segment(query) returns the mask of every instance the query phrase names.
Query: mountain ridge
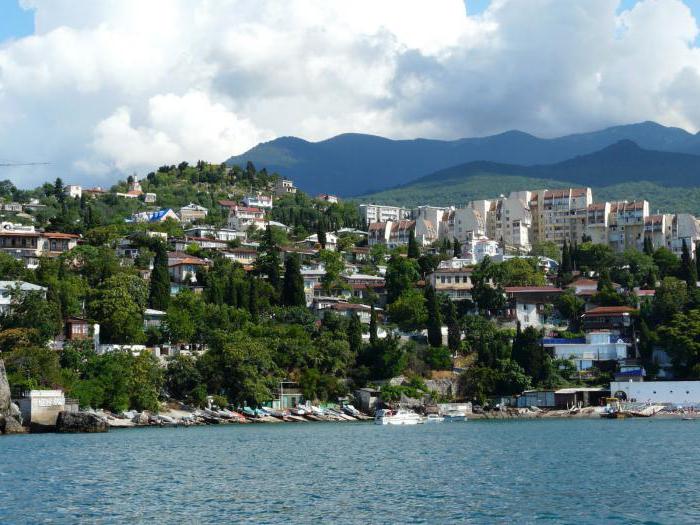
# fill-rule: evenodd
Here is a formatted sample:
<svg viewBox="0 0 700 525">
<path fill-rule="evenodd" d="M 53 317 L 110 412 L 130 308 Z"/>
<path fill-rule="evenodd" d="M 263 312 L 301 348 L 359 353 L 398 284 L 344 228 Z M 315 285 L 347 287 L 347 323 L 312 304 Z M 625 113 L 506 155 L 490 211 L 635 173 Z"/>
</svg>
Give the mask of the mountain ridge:
<svg viewBox="0 0 700 525">
<path fill-rule="evenodd" d="M 540 138 L 520 130 L 510 130 L 495 135 L 447 140 L 421 138 L 396 140 L 378 136 L 358 133 L 346 133 L 315 142 L 291 136 L 281 137 L 258 145 L 241 155 L 229 158 L 226 163 L 244 165 L 249 159 L 258 167 L 277 172 L 294 180 L 301 189 L 311 193 L 332 193 L 347 197 L 374 192 L 404 184 L 440 170 L 468 162 L 479 160 L 529 166 L 552 164 L 600 150 L 621 140 L 630 139 L 644 149 L 666 152 L 700 155 L 700 134 L 692 134 L 680 128 L 668 127 L 649 121 L 640 123 L 609 127 L 602 130 L 568 135 L 552 138 Z"/>
</svg>

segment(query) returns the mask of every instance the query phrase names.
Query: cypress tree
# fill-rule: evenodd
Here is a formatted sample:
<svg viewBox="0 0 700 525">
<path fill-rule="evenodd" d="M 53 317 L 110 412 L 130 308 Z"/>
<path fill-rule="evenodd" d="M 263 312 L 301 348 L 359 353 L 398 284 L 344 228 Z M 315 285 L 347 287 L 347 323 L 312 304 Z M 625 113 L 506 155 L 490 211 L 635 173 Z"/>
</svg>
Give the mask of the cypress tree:
<svg viewBox="0 0 700 525">
<path fill-rule="evenodd" d="M 651 238 L 645 236 L 644 241 L 643 247 L 643 251 L 646 255 L 651 256 L 653 256 L 654 251 L 653 244 Z"/>
<path fill-rule="evenodd" d="M 167 310 L 170 300 L 170 277 L 168 269 L 168 259 L 165 247 L 162 243 L 158 243 L 154 259 L 153 268 L 150 278 L 149 303 L 151 308 L 162 311 Z"/>
<path fill-rule="evenodd" d="M 457 318 L 456 308 L 454 302 L 448 299 L 446 315 L 446 319 L 445 319 L 448 330 L 448 346 L 451 351 L 455 352 L 459 350 L 461 342 L 461 333 Z"/>
<path fill-rule="evenodd" d="M 442 338 L 441 329 L 442 321 L 437 296 L 432 286 L 426 286 L 424 296 L 427 304 L 428 316 L 428 344 L 433 347 L 438 347 L 442 345 Z"/>
<path fill-rule="evenodd" d="M 281 303 L 285 306 L 306 306 L 306 301 L 303 279 L 300 272 L 300 263 L 298 254 L 292 254 L 285 260 L 285 271 L 281 297 Z"/>
<path fill-rule="evenodd" d="M 260 245 L 260 254 L 256 262 L 259 271 L 267 276 L 270 283 L 277 292 L 279 291 L 280 281 L 280 262 L 279 249 L 274 240 L 272 233 L 271 227 L 268 225 Z"/>
<path fill-rule="evenodd" d="M 325 226 L 322 219 L 319 219 L 317 226 L 317 239 L 321 249 L 326 249 L 326 235 Z"/>
<path fill-rule="evenodd" d="M 562 256 L 561 265 L 562 273 L 567 273 L 571 272 L 572 268 L 571 259 L 571 253 L 567 242 L 565 239 L 562 249 Z"/>
<path fill-rule="evenodd" d="M 257 290 L 255 279 L 251 277 L 249 280 L 248 295 L 248 310 L 250 314 L 253 321 L 257 321 L 259 313 L 258 311 Z"/>
<path fill-rule="evenodd" d="M 417 244 L 415 237 L 415 232 L 412 228 L 409 232 L 407 256 L 412 259 L 417 259 L 420 255 L 420 251 Z"/>
<path fill-rule="evenodd" d="M 357 314 L 354 311 L 351 316 L 350 321 L 348 327 L 348 341 L 351 351 L 357 354 L 359 353 L 362 347 L 362 329 L 361 322 Z"/>
<path fill-rule="evenodd" d="M 458 239 L 454 237 L 453 244 L 453 256 L 457 258 L 461 258 L 461 245 Z"/>
<path fill-rule="evenodd" d="M 698 274 L 696 265 L 692 259 L 685 239 L 683 239 L 682 245 L 681 264 L 680 273 L 681 277 L 687 284 L 688 288 L 695 288 L 697 285 Z"/>
<path fill-rule="evenodd" d="M 371 307 L 371 312 L 369 328 L 369 342 L 372 349 L 376 349 L 378 341 L 377 326 L 377 317 L 376 310 L 373 304 Z"/>
</svg>

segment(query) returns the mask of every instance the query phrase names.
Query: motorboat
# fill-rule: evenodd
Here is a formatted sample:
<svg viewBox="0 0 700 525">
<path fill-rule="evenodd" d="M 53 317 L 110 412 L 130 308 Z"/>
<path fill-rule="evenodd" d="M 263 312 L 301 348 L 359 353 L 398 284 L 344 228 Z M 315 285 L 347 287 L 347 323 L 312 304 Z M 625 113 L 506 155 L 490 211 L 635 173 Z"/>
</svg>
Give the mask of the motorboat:
<svg viewBox="0 0 700 525">
<path fill-rule="evenodd" d="M 467 420 L 466 412 L 457 410 L 451 410 L 443 415 L 445 422 L 461 422 Z"/>
<path fill-rule="evenodd" d="M 437 414 L 429 414 L 425 419 L 425 424 L 430 424 L 443 423 L 445 419 L 444 417 Z"/>
<path fill-rule="evenodd" d="M 360 411 L 356 409 L 353 405 L 344 405 L 342 408 L 343 412 L 348 415 L 354 417 L 356 417 L 360 415 Z"/>
<path fill-rule="evenodd" d="M 424 422 L 422 417 L 418 414 L 410 410 L 403 409 L 399 409 L 395 411 L 387 409 L 380 409 L 375 416 L 375 424 L 382 425 L 416 425 Z"/>
</svg>

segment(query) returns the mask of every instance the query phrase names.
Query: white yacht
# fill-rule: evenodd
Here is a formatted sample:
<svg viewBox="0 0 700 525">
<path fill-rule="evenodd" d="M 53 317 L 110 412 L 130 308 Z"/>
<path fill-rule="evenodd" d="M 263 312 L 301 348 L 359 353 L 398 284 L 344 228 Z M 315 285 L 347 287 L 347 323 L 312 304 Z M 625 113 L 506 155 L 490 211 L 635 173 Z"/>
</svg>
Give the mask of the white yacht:
<svg viewBox="0 0 700 525">
<path fill-rule="evenodd" d="M 412 411 L 404 409 L 399 409 L 396 411 L 385 409 L 380 409 L 375 416 L 375 424 L 382 425 L 416 425 L 424 422 L 422 417 L 418 414 Z"/>
<path fill-rule="evenodd" d="M 447 422 L 454 422 L 465 421 L 467 420 L 466 411 L 456 410 L 450 410 L 444 414 L 444 420 Z"/>
<path fill-rule="evenodd" d="M 445 418 L 437 414 L 430 414 L 425 418 L 425 423 L 431 424 L 438 423 L 442 423 L 445 419 Z"/>
</svg>

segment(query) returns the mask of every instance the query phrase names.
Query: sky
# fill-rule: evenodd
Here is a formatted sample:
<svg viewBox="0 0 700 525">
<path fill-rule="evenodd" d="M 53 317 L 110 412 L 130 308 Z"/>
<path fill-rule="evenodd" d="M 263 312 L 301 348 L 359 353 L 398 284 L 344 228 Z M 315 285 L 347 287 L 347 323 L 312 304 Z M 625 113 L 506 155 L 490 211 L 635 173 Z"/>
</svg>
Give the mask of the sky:
<svg viewBox="0 0 700 525">
<path fill-rule="evenodd" d="M 160 165 L 202 159 L 217 163 L 277 136 L 293 135 L 316 141 L 344 132 L 363 132 L 395 138 L 453 138 L 488 135 L 516 128 L 545 138 L 648 120 L 697 132 L 700 128 L 700 0 L 297 0 L 0 0 L 0 162 L 48 162 L 46 166 L 0 167 L 0 179 L 8 178 L 21 187 L 31 187 L 59 176 L 66 182 L 106 186 L 130 173 L 144 174 Z"/>
</svg>

